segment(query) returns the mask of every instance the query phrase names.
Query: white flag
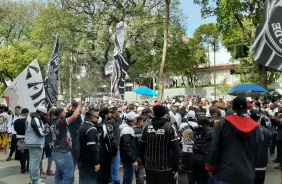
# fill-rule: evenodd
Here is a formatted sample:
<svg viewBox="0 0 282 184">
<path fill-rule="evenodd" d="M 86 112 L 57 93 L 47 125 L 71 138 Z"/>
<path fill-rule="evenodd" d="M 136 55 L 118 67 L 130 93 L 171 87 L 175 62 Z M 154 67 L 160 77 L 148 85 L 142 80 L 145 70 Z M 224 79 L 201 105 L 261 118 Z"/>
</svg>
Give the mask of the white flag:
<svg viewBox="0 0 282 184">
<path fill-rule="evenodd" d="M 21 106 L 23 108 L 28 108 L 30 112 L 35 112 L 36 108 L 40 105 L 45 101 L 45 91 L 44 87 L 40 68 L 37 60 L 34 60 L 29 64 L 7 88 L 2 96 L 4 97 L 10 109 L 14 109 L 17 105 Z"/>
</svg>

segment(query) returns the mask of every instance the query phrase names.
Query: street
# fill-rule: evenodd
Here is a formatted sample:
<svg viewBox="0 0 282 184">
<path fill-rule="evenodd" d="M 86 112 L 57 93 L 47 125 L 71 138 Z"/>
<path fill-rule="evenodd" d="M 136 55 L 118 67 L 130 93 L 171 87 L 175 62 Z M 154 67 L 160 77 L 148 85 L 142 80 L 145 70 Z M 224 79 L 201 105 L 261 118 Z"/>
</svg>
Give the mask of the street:
<svg viewBox="0 0 282 184">
<path fill-rule="evenodd" d="M 29 174 L 21 174 L 20 171 L 20 166 L 19 161 L 15 161 L 14 159 L 8 162 L 6 160 L 7 156 L 2 153 L 0 153 L 0 184 L 28 184 L 29 182 Z M 280 180 L 280 172 L 279 170 L 275 170 L 274 167 L 278 165 L 276 163 L 275 165 L 272 161 L 275 157 L 270 155 L 269 160 L 269 164 L 267 168 L 265 184 L 278 184 L 280 183 L 279 178 Z M 179 177 L 179 184 L 188 184 L 187 178 L 186 174 L 182 172 Z M 54 176 L 49 176 L 48 178 L 43 181 L 47 184 L 53 184 L 54 182 Z M 75 175 L 75 183 L 77 184 L 78 182 L 78 170 L 76 170 Z M 43 168 L 46 169 L 46 163 L 47 165 L 46 158 L 43 162 Z M 55 172 L 55 165 L 53 161 L 52 168 Z M 120 171 L 120 176 L 122 176 L 122 168 Z"/>
</svg>

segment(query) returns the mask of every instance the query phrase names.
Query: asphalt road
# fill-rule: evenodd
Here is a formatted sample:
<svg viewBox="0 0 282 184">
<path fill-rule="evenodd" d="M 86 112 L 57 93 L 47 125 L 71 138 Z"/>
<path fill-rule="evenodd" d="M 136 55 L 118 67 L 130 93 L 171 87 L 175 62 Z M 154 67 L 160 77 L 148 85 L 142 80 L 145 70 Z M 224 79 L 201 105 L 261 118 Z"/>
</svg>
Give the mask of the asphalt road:
<svg viewBox="0 0 282 184">
<path fill-rule="evenodd" d="M 27 184 L 30 182 L 29 179 L 29 174 L 21 174 L 20 171 L 20 166 L 19 161 L 12 160 L 8 162 L 6 161 L 7 155 L 2 153 L 0 153 L 0 184 Z M 278 165 L 276 164 L 275 164 L 271 161 L 276 157 L 273 156 L 269 157 L 269 163 L 267 168 L 265 184 L 279 184 L 280 182 L 280 172 L 279 170 L 275 170 L 274 167 Z M 186 174 L 182 172 L 179 176 L 178 184 L 188 184 L 188 182 Z M 52 175 L 43 181 L 47 184 L 54 184 L 54 178 Z M 76 175 L 75 182 L 77 184 L 78 182 L 78 170 L 76 170 L 75 177 Z M 46 158 L 43 163 L 43 168 L 46 168 Z M 52 169 L 55 170 L 55 165 L 53 162 Z M 120 175 L 122 178 L 122 167 L 120 170 Z"/>
</svg>

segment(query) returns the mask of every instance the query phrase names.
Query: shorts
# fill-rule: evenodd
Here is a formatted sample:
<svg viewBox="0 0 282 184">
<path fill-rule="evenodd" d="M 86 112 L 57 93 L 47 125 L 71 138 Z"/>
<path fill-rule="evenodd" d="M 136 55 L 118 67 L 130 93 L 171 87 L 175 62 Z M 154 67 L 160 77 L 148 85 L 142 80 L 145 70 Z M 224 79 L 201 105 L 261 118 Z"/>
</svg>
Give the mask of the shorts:
<svg viewBox="0 0 282 184">
<path fill-rule="evenodd" d="M 9 134 L 5 132 L 0 132 L 0 145 L 4 145 L 5 146 L 9 144 Z"/>
<path fill-rule="evenodd" d="M 44 149 L 43 147 L 43 152 L 42 156 L 43 158 L 45 152 L 46 159 L 47 158 L 51 158 L 52 153 L 53 149 L 49 147 L 51 146 L 49 144 L 45 144 Z"/>
</svg>

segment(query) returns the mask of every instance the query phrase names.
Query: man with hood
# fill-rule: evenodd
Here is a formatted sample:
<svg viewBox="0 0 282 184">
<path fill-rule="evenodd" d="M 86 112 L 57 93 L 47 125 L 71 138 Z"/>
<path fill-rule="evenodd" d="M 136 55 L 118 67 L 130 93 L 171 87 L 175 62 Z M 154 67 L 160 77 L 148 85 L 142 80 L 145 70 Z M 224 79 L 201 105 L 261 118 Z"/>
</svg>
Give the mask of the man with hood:
<svg viewBox="0 0 282 184">
<path fill-rule="evenodd" d="M 255 176 L 255 160 L 257 151 L 257 147 L 258 137 L 261 133 L 259 129 L 259 124 L 257 123 L 248 116 L 247 109 L 247 102 L 245 98 L 241 97 L 236 97 L 233 101 L 233 110 L 237 113 L 232 115 L 228 116 L 221 120 L 217 126 L 215 127 L 213 136 L 208 153 L 205 167 L 208 172 L 210 176 L 215 176 L 215 183 L 242 184 L 249 184 L 254 182 Z"/>
<path fill-rule="evenodd" d="M 195 127 L 193 134 L 194 143 L 193 146 L 193 152 L 191 158 L 191 177 L 189 181 L 189 184 L 196 184 L 194 183 L 201 184 L 207 184 L 209 179 L 209 175 L 208 174 L 206 170 L 205 172 L 205 165 L 206 155 L 208 151 L 211 140 L 212 140 L 213 128 L 207 126 L 210 126 L 210 120 L 206 117 L 200 117 L 198 120 L 198 127 Z"/>
<path fill-rule="evenodd" d="M 169 120 L 166 116 L 166 107 L 159 105 L 155 105 L 153 109 L 155 117 L 150 121 L 146 125 L 143 130 L 140 142 L 140 156 L 146 172 L 146 184 L 155 184 L 159 183 L 166 184 L 176 184 L 177 179 L 178 175 L 178 167 L 180 155 L 179 140 L 177 129 L 175 125 L 169 122 Z"/>
<path fill-rule="evenodd" d="M 137 155 L 137 150 L 135 140 L 135 136 L 133 128 L 133 125 L 135 125 L 139 114 L 136 113 L 131 111 L 131 112 L 127 113 L 125 118 L 120 126 L 120 131 L 121 129 L 120 136 L 120 154 L 123 165 L 123 172 L 124 170 L 123 179 L 123 183 L 126 184 L 132 184 L 134 174 L 134 170 L 138 168 Z"/>
</svg>

